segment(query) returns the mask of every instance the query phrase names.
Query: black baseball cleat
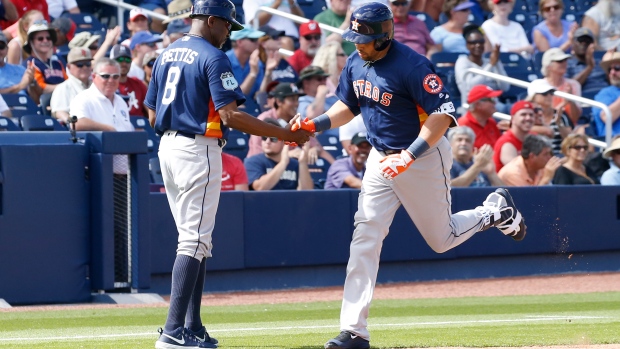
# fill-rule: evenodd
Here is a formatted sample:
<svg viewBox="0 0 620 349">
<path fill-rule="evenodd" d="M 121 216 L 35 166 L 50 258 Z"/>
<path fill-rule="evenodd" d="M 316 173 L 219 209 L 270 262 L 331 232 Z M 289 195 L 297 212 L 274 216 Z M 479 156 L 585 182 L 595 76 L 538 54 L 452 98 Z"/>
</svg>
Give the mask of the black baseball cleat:
<svg viewBox="0 0 620 349">
<path fill-rule="evenodd" d="M 330 340 L 324 345 L 324 349 L 369 349 L 370 347 L 369 341 L 357 335 L 347 331 L 342 331 L 337 337 Z"/>
<path fill-rule="evenodd" d="M 493 226 L 498 228 L 504 234 L 511 237 L 516 241 L 522 241 L 526 234 L 526 226 L 523 218 L 521 214 L 517 209 L 511 196 L 507 189 L 499 188 L 493 193 L 491 193 L 483 203 L 480 211 L 483 215 L 484 223 L 481 231 L 489 228 Z"/>
</svg>

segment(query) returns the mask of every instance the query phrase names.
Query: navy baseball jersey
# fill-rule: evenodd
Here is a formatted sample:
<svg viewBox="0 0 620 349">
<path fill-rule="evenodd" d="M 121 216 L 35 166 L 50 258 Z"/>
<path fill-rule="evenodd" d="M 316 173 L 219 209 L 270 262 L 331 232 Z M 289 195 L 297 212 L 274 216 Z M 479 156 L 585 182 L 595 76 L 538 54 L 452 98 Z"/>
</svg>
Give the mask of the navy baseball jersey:
<svg viewBox="0 0 620 349">
<path fill-rule="evenodd" d="M 449 93 L 436 73 L 432 64 L 428 59 L 397 41 L 393 41 L 386 56 L 375 62 L 366 62 L 357 54 L 353 54 L 349 57 L 341 75 L 336 93 L 339 99 L 355 114 L 361 113 L 367 129 L 367 139 L 378 151 L 407 149 L 418 136 L 421 127 L 430 114 L 443 113 L 453 116 L 455 109 Z M 400 70 L 399 67 L 408 67 Z"/>
<path fill-rule="evenodd" d="M 156 111 L 155 130 L 160 134 L 167 130 L 175 130 L 217 138 L 225 138 L 226 131 L 217 110 L 234 101 L 239 105 L 245 102 L 245 98 L 236 79 L 233 74 L 230 62 L 226 55 L 201 37 L 187 35 L 172 44 L 157 58 L 152 71 L 152 76 L 145 101 L 146 106 Z M 158 90 L 158 86 L 165 86 L 164 90 Z M 202 86 L 209 86 L 208 90 L 204 90 Z"/>
</svg>

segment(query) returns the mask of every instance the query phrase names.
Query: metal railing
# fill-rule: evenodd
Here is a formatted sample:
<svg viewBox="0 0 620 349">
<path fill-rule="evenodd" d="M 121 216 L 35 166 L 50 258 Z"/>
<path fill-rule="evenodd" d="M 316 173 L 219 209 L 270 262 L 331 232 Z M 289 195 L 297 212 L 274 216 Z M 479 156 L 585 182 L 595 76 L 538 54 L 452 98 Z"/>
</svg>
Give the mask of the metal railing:
<svg viewBox="0 0 620 349">
<path fill-rule="evenodd" d="M 582 97 L 560 91 L 555 91 L 553 95 L 578 103 L 600 108 L 604 111 L 607 116 L 612 116 L 611 112 L 609 108 L 606 104 Z M 469 68 L 468 71 L 474 73 L 495 79 L 496 80 L 507 82 L 511 84 L 526 88 L 530 85 L 530 83 L 503 75 L 489 72 L 476 68 Z M 611 145 L 612 129 L 611 118 L 607 117 L 606 124 L 605 147 Z M 597 146 L 602 142 L 595 140 L 591 140 L 590 143 Z"/>
<path fill-rule="evenodd" d="M 128 4 L 120 0 L 94 0 L 117 8 L 117 20 L 118 24 L 124 32 L 124 10 L 131 10 L 135 8 L 140 8 L 143 12 L 147 14 L 151 17 L 157 18 L 163 20 L 170 18 L 168 16 L 139 7 L 134 5 Z"/>
<path fill-rule="evenodd" d="M 258 29 L 259 27 L 258 14 L 261 12 L 265 12 L 285 18 L 289 19 L 297 23 L 306 23 L 310 21 L 308 18 L 302 17 L 285 12 L 268 7 L 262 5 L 257 11 L 256 15 L 252 22 L 253 28 Z M 319 26 L 321 29 L 341 34 L 345 32 L 342 29 L 334 27 L 328 25 L 323 23 L 319 23 Z"/>
</svg>

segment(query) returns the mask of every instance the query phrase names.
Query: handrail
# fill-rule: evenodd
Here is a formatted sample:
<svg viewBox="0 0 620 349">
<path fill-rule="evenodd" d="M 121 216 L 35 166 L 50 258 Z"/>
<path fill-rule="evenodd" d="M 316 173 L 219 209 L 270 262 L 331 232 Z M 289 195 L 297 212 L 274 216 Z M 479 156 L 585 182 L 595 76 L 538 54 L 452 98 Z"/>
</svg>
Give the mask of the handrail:
<svg viewBox="0 0 620 349">
<path fill-rule="evenodd" d="M 611 117 L 611 112 L 609 108 L 606 104 L 582 97 L 560 91 L 555 91 L 554 94 L 559 97 L 567 99 L 571 101 L 601 108 L 608 117 L 606 119 L 606 132 L 605 141 L 607 147 L 611 145 L 612 132 Z M 496 80 L 507 82 L 511 84 L 526 88 L 530 85 L 530 83 L 499 74 L 489 72 L 476 68 L 469 68 L 468 71 L 474 73 L 492 78 Z"/>
<path fill-rule="evenodd" d="M 117 7 L 117 20 L 118 24 L 122 31 L 124 31 L 124 10 L 131 10 L 135 8 L 139 8 L 145 13 L 152 17 L 159 18 L 157 19 L 165 20 L 169 18 L 168 16 L 142 8 L 141 7 L 125 3 L 121 0 L 94 0 L 111 6 Z"/>
</svg>

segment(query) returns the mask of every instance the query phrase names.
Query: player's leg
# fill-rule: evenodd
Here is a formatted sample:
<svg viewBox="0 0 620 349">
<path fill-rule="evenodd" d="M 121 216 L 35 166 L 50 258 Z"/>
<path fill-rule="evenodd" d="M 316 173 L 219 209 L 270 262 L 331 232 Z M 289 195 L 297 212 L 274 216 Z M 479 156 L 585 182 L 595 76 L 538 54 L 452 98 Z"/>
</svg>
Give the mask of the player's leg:
<svg viewBox="0 0 620 349">
<path fill-rule="evenodd" d="M 200 341 L 215 344 L 219 343 L 217 339 L 209 335 L 204 325 L 202 324 L 200 312 L 201 308 L 202 293 L 204 288 L 204 283 L 206 271 L 206 258 L 203 259 L 200 265 L 197 281 L 191 297 L 190 302 L 185 321 L 185 326 L 189 333 L 195 336 Z"/>
<path fill-rule="evenodd" d="M 327 342 L 325 348 L 333 348 L 348 347 L 341 344 L 343 340 L 360 342 L 354 348 L 363 348 L 368 346 L 369 334 L 367 327 L 367 318 L 376 280 L 383 241 L 387 235 L 395 213 L 400 204 L 393 192 L 389 181 L 382 177 L 378 168 L 379 160 L 383 157 L 374 149 L 370 152 L 361 190 L 358 200 L 358 210 L 355 215 L 355 229 L 350 247 L 350 255 L 347 267 L 347 274 L 344 286 L 344 292 L 340 318 L 341 330 L 350 332 L 350 334 L 342 333 L 343 338 L 337 337 Z"/>
</svg>

